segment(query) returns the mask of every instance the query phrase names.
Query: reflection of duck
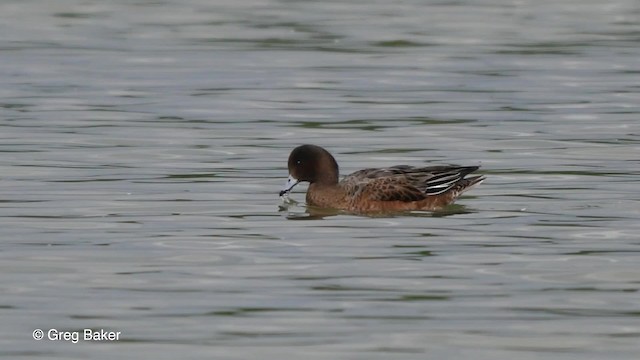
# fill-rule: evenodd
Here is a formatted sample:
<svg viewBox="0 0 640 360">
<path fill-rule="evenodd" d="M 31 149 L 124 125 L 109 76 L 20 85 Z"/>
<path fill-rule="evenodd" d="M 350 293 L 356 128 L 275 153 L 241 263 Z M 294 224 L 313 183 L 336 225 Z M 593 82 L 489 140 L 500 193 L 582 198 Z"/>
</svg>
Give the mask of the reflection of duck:
<svg viewBox="0 0 640 360">
<path fill-rule="evenodd" d="M 287 198 L 279 207 L 279 212 L 286 212 L 286 218 L 290 220 L 321 220 L 325 218 L 343 214 L 344 212 L 340 210 L 331 208 L 321 208 L 313 206 L 304 207 L 293 199 Z"/>
<path fill-rule="evenodd" d="M 281 196 L 289 192 L 297 183 L 305 181 L 310 183 L 306 197 L 307 203 L 317 207 L 338 209 L 358 213 L 407 211 L 416 210 L 437 210 L 455 201 L 460 195 L 481 183 L 486 178 L 482 176 L 464 177 L 480 168 L 476 166 L 465 166 L 447 165 L 424 167 L 415 167 L 402 165 L 385 168 L 370 168 L 357 171 L 345 177 L 342 181 L 338 182 L 339 171 L 337 162 L 329 152 L 321 147 L 313 145 L 301 145 L 292 151 L 288 159 L 289 177 L 284 189 L 280 192 Z"/>
</svg>

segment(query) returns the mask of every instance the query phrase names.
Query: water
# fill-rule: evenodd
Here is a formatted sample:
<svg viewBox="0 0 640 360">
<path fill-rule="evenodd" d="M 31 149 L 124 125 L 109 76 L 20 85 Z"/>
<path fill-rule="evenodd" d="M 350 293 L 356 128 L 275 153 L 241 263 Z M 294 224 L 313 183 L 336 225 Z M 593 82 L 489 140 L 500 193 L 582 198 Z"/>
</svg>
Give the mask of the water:
<svg viewBox="0 0 640 360">
<path fill-rule="evenodd" d="M 14 1 L 1 3 L 0 78 L 0 162 L 0 354 L 8 358 L 59 359 L 174 358 L 255 359 L 275 358 L 310 359 L 636 359 L 640 350 L 639 192 L 640 108 L 640 6 L 632 0 L 543 2 L 531 1 L 350 2 L 258 1 Z M 304 186 L 298 186 L 286 204 L 277 195 L 286 178 L 286 157 L 300 143 L 320 144 L 334 153 L 344 174 L 364 167 L 432 163 L 480 164 L 488 180 L 444 212 L 382 217 L 312 212 L 304 206 Z M 118 341 L 35 341 L 33 329 L 81 332 L 86 329 L 122 332 Z"/>
</svg>

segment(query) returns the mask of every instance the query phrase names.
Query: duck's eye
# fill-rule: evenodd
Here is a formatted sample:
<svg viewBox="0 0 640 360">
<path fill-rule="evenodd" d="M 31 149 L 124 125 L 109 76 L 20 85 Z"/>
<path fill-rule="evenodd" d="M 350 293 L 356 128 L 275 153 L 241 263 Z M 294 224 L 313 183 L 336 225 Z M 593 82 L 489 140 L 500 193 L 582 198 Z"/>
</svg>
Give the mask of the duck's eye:
<svg viewBox="0 0 640 360">
<path fill-rule="evenodd" d="M 299 160 L 297 160 L 296 163 L 297 165 L 301 165 L 303 163 Z"/>
</svg>

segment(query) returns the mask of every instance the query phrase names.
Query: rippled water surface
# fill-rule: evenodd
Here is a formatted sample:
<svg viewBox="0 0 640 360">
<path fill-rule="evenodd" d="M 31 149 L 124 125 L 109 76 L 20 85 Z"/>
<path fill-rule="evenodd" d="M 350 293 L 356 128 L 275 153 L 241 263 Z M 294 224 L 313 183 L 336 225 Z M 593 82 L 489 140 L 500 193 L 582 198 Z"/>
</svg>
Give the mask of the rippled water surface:
<svg viewBox="0 0 640 360">
<path fill-rule="evenodd" d="M 151 358 L 156 359 L 636 359 L 640 350 L 640 185 L 640 4 L 633 0 L 540 2 L 536 1 L 263 1 L 165 0 L 157 1 L 15 0 L 0 3 L 0 248 L 0 355 L 10 358 L 57 359 Z M 286 160 L 291 149 L 302 143 L 320 144 L 334 153 L 344 174 L 366 167 L 447 163 L 481 166 L 488 180 L 442 212 L 369 217 L 307 209 L 302 185 L 285 201 L 277 196 L 287 176 Z M 78 333 L 86 329 L 122 332 L 118 341 L 49 341 L 48 329 Z M 42 341 L 32 339 L 34 328 L 46 332 Z"/>
</svg>

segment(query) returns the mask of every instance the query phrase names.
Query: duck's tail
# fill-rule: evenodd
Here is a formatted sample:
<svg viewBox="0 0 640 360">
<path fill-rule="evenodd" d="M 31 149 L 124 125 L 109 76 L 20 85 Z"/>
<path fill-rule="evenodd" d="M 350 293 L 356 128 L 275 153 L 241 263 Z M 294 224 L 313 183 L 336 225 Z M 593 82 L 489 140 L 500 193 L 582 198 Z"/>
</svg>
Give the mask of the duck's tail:
<svg viewBox="0 0 640 360">
<path fill-rule="evenodd" d="M 483 182 L 487 178 L 480 174 L 479 176 L 475 176 L 463 179 L 456 183 L 456 184 L 452 190 L 457 193 L 456 196 L 457 197 L 469 190 L 477 186 Z"/>
</svg>

